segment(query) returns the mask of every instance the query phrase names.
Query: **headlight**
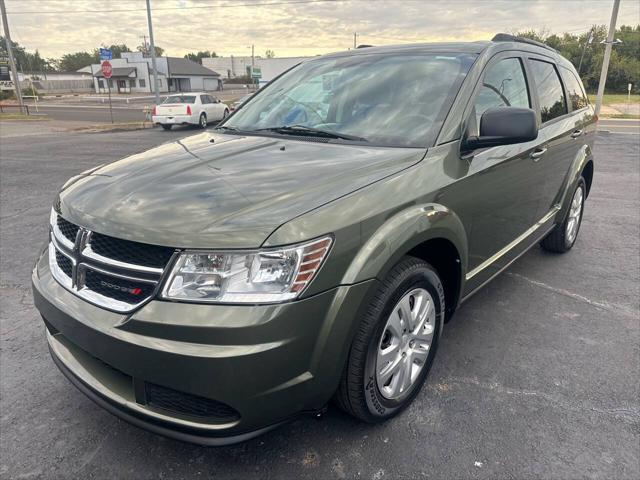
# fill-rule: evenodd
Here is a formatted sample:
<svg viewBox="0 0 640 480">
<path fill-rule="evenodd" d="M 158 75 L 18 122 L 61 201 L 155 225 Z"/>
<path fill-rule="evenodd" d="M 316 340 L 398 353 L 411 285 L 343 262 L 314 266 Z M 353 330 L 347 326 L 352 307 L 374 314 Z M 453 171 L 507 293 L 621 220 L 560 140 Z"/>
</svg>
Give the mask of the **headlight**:
<svg viewBox="0 0 640 480">
<path fill-rule="evenodd" d="M 273 303 L 294 299 L 306 288 L 321 266 L 332 244 L 332 237 L 325 237 L 318 240 L 285 248 L 243 252 L 225 251 L 188 251 L 181 254 L 167 279 L 161 296 L 168 299 L 196 302 L 225 303 Z"/>
</svg>

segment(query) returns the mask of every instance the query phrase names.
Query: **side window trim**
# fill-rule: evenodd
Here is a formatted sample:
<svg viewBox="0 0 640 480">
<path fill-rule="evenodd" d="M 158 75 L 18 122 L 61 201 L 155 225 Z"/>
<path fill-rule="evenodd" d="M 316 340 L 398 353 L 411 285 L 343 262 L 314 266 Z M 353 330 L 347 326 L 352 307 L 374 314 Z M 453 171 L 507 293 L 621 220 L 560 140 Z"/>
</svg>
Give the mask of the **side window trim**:
<svg viewBox="0 0 640 480">
<path fill-rule="evenodd" d="M 565 91 L 565 95 L 567 104 L 569 108 L 569 113 L 579 112 L 591 106 L 588 96 L 585 91 L 581 79 L 570 69 L 564 66 L 560 66 L 560 75 L 562 84 Z M 576 81 L 585 102 L 585 106 L 578 109 L 573 109 L 573 102 L 569 101 L 570 96 L 568 93 L 566 82 L 564 75 L 571 75 Z"/>
<path fill-rule="evenodd" d="M 526 59 L 528 71 L 531 71 L 530 64 L 531 61 L 545 62 L 551 65 L 554 69 L 559 80 L 563 94 L 566 113 L 545 122 L 542 122 L 538 91 L 533 72 L 531 72 L 531 87 L 535 93 L 536 101 L 536 114 L 538 118 L 539 128 L 543 128 L 569 116 L 573 112 L 571 112 L 566 89 L 562 76 L 560 73 L 557 63 L 553 60 L 547 57 L 540 57 L 534 54 L 534 55 L 529 54 Z"/>
<path fill-rule="evenodd" d="M 530 108 L 536 111 L 536 99 L 533 93 L 533 83 L 525 61 L 524 52 L 510 50 L 496 53 L 484 66 L 478 78 L 464 110 L 463 121 L 461 132 L 463 137 L 468 134 L 472 115 L 475 115 L 475 104 L 482 89 L 487 72 L 501 61 L 509 59 L 517 59 L 520 63 L 526 86 L 528 99 Z"/>
</svg>

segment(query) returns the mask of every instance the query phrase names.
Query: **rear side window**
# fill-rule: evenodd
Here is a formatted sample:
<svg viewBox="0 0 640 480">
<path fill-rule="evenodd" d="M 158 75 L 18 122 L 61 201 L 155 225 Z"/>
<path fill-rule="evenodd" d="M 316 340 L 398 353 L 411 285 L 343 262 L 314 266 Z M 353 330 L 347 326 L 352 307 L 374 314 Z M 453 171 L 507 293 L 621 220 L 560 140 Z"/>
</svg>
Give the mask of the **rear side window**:
<svg viewBox="0 0 640 480">
<path fill-rule="evenodd" d="M 482 86 L 476 100 L 475 107 L 477 122 L 479 126 L 481 116 L 487 109 L 495 107 L 508 106 L 529 108 L 530 104 L 527 86 L 521 62 L 518 58 L 507 58 L 489 67 L 484 77 Z"/>
<path fill-rule="evenodd" d="M 567 108 L 566 101 L 558 73 L 554 65 L 547 62 L 532 59 L 530 63 L 533 74 L 534 82 L 538 92 L 540 106 L 541 118 L 542 124 L 567 113 Z"/>
<path fill-rule="evenodd" d="M 567 69 L 562 69 L 563 78 L 565 82 L 566 91 L 573 110 L 578 110 L 587 106 L 588 102 L 580 81 L 573 72 Z"/>
</svg>

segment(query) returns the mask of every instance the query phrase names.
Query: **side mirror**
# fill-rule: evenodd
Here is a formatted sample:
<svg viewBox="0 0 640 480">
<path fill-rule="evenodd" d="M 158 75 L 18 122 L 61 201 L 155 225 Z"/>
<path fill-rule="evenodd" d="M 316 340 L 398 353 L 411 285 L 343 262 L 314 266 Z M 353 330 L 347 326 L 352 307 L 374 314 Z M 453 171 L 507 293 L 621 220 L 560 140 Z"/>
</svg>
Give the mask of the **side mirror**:
<svg viewBox="0 0 640 480">
<path fill-rule="evenodd" d="M 464 150 L 470 150 L 505 145 L 528 142 L 536 139 L 538 135 L 538 127 L 535 112 L 531 109 L 527 108 L 509 107 L 497 107 L 489 109 L 482 114 L 480 121 L 480 135 L 467 138 L 463 145 Z"/>
</svg>

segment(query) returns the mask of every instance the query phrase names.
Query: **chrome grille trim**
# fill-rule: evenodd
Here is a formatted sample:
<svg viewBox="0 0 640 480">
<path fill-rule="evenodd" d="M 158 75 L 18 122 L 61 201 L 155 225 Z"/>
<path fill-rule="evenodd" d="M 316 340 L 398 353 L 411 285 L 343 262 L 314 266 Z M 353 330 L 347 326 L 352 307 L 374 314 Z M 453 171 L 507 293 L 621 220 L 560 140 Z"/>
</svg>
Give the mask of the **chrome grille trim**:
<svg viewBox="0 0 640 480">
<path fill-rule="evenodd" d="M 90 240 L 91 232 L 85 228 L 79 227 L 75 243 L 71 244 L 58 227 L 58 214 L 52 209 L 50 220 L 50 240 L 48 249 L 49 265 L 52 275 L 65 289 L 95 305 L 120 313 L 128 313 L 139 307 L 154 297 L 157 293 L 164 269 L 126 263 L 100 255 L 92 251 L 90 247 Z M 105 295 L 87 286 L 85 282 L 87 271 L 107 277 L 102 285 L 118 289 L 118 293 L 122 293 L 122 286 L 110 285 L 109 276 L 115 283 L 119 279 L 140 284 L 144 292 L 139 301 L 125 301 Z M 65 274 L 58 264 L 56 253 L 63 255 L 72 262 L 72 278 Z M 106 294 L 112 293 L 117 297 L 116 292 L 102 290 Z M 139 293 L 131 292 L 132 296 Z"/>
<path fill-rule="evenodd" d="M 81 251 L 82 256 L 104 264 L 116 267 L 142 272 L 159 274 L 163 273 L 163 269 L 133 264 L 105 257 L 93 251 L 91 247 L 91 232 L 88 232 L 84 245 Z"/>
<path fill-rule="evenodd" d="M 52 208 L 50 218 L 50 226 L 52 230 L 54 236 L 58 243 L 62 245 L 69 250 L 73 250 L 75 245 L 75 244 L 65 237 L 59 229 L 57 220 L 58 216 L 56 212 Z"/>
</svg>

